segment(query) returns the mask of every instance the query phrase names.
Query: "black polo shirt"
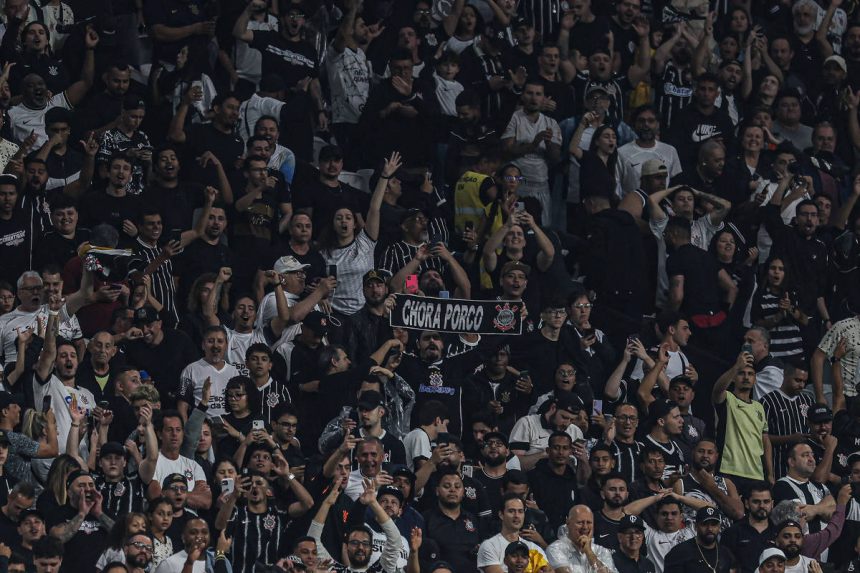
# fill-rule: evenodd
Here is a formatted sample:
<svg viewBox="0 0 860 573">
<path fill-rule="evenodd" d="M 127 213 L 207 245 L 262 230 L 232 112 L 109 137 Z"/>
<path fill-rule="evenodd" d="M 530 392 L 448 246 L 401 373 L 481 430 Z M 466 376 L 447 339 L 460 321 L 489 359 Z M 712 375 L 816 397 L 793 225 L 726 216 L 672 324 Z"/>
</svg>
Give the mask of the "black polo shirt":
<svg viewBox="0 0 860 573">
<path fill-rule="evenodd" d="M 713 573 L 729 573 L 733 566 L 733 556 L 729 550 L 719 545 L 709 549 L 697 545 L 697 540 L 694 538 L 683 542 L 671 549 L 665 558 L 663 573 L 701 573 L 705 571 L 713 571 Z"/>
<path fill-rule="evenodd" d="M 770 544 L 777 532 L 768 520 L 768 526 L 764 531 L 760 532 L 750 525 L 748 518 L 735 523 L 723 532 L 720 537 L 720 544 L 732 552 L 735 557 L 734 566 L 742 573 L 753 573 L 758 567 L 758 559 L 761 554 Z"/>
<path fill-rule="evenodd" d="M 638 560 L 633 560 L 621 551 L 615 551 L 613 554 L 613 561 L 618 573 L 655 573 L 656 569 L 652 561 L 641 555 Z"/>
<path fill-rule="evenodd" d="M 469 572 L 476 571 L 477 550 L 482 540 L 479 532 L 477 519 L 470 513 L 462 509 L 457 519 L 452 519 L 441 512 L 437 505 L 423 514 L 425 522 L 424 535 L 437 542 L 440 549 L 440 559 L 449 562 L 457 572 Z"/>
</svg>

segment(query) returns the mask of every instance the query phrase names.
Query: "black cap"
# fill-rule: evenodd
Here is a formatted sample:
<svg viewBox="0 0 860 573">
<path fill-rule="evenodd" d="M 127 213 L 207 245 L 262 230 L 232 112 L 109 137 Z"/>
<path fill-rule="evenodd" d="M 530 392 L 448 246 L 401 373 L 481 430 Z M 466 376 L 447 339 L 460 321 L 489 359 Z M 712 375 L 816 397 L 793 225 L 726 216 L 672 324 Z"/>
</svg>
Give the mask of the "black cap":
<svg viewBox="0 0 860 573">
<path fill-rule="evenodd" d="M 368 390 L 363 392 L 359 398 L 357 406 L 359 410 L 371 410 L 384 405 L 385 403 L 383 397 L 378 391 L 372 390 Z"/>
<path fill-rule="evenodd" d="M 17 187 L 18 183 L 18 178 L 13 174 L 5 173 L 7 174 L 0 174 L 0 185 L 12 185 Z"/>
<path fill-rule="evenodd" d="M 316 334 L 320 336 L 325 336 L 328 332 L 328 317 L 320 311 L 311 311 L 302 322 L 303 327 L 307 327 Z"/>
<path fill-rule="evenodd" d="M 126 93 L 123 98 L 122 105 L 122 110 L 142 109 L 146 109 L 146 104 L 143 98 L 136 94 L 130 93 Z"/>
<path fill-rule="evenodd" d="M 694 388 L 695 384 L 693 380 L 689 377 L 685 375 L 679 375 L 672 378 L 669 383 L 670 387 L 673 384 L 685 384 L 691 388 Z"/>
<path fill-rule="evenodd" d="M 178 483 L 186 486 L 187 488 L 188 482 L 182 474 L 176 473 L 172 473 L 165 477 L 162 482 L 162 489 L 168 489 L 170 486 Z"/>
<path fill-rule="evenodd" d="M 533 27 L 532 22 L 528 19 L 524 17 L 520 16 L 515 16 L 511 22 L 511 29 L 514 30 L 524 26 L 529 27 Z"/>
<path fill-rule="evenodd" d="M 520 540 L 509 543 L 505 549 L 504 554 L 505 556 L 512 555 L 522 555 L 529 556 L 529 549 L 527 545 Z"/>
<path fill-rule="evenodd" d="M 318 157 L 318 161 L 335 160 L 343 159 L 344 155 L 342 150 L 339 146 L 335 145 L 327 145 L 322 147 L 319 153 Z"/>
<path fill-rule="evenodd" d="M 776 532 L 778 534 L 783 530 L 788 527 L 797 527 L 802 533 L 803 528 L 799 522 L 788 519 L 790 520 L 785 520 L 778 524 L 777 523 Z"/>
<path fill-rule="evenodd" d="M 406 466 L 400 466 L 391 473 L 392 477 L 402 476 L 407 478 L 414 483 L 416 479 L 415 473 Z"/>
<path fill-rule="evenodd" d="M 377 494 L 377 499 L 384 495 L 391 495 L 397 498 L 400 504 L 402 505 L 404 501 L 403 493 L 396 486 L 390 485 L 380 487 Z"/>
<path fill-rule="evenodd" d="M 159 311 L 150 306 L 144 306 L 134 311 L 134 316 L 133 320 L 135 325 L 145 324 L 149 324 L 156 321 L 161 320 Z"/>
<path fill-rule="evenodd" d="M 0 430 L 0 445 L 4 445 L 8 446 L 10 445 L 10 441 L 6 431 L 1 429 Z"/>
<path fill-rule="evenodd" d="M 6 408 L 12 404 L 16 404 L 20 406 L 24 406 L 24 400 L 23 396 L 17 394 L 13 394 L 9 392 L 4 391 L 0 393 L 0 409 Z"/>
<path fill-rule="evenodd" d="M 52 107 L 45 113 L 45 126 L 57 123 L 64 123 L 71 124 L 72 120 L 72 116 L 70 111 L 61 107 Z"/>
<path fill-rule="evenodd" d="M 584 404 L 581 398 L 577 395 L 570 392 L 557 390 L 555 391 L 556 407 L 559 410 L 563 410 L 573 414 L 577 414 L 584 409 Z"/>
<path fill-rule="evenodd" d="M 834 416 L 832 411 L 827 405 L 816 405 L 808 414 L 808 418 L 810 422 L 817 423 L 832 421 Z"/>
<path fill-rule="evenodd" d="M 705 523 L 709 521 L 713 521 L 720 522 L 722 517 L 720 513 L 716 508 L 709 506 L 698 509 L 696 513 L 696 523 L 699 524 Z"/>
<path fill-rule="evenodd" d="M 127 452 L 124 446 L 117 442 L 106 442 L 99 450 L 99 458 L 109 455 L 113 454 L 118 455 L 125 457 L 127 456 Z"/>
<path fill-rule="evenodd" d="M 490 440 L 494 439 L 498 440 L 504 443 L 505 446 L 508 447 L 509 443 L 508 437 L 504 433 L 496 431 L 492 431 L 485 434 L 483 438 L 484 445 Z"/>
<path fill-rule="evenodd" d="M 401 224 L 413 218 L 418 216 L 420 214 L 424 214 L 423 210 L 416 208 L 409 208 L 402 213 L 400 217 L 400 222 Z"/>
<path fill-rule="evenodd" d="M 430 573 L 437 570 L 442 569 L 447 569 L 455 573 L 454 567 L 448 562 L 443 560 L 440 560 L 433 563 L 429 569 Z"/>
<path fill-rule="evenodd" d="M 392 277 L 389 272 L 383 269 L 371 269 L 364 274 L 362 281 L 365 285 L 370 281 L 376 280 L 384 284 Z"/>
<path fill-rule="evenodd" d="M 18 520 L 19 524 L 23 522 L 26 518 L 31 516 L 35 516 L 39 518 L 44 522 L 46 522 L 45 516 L 39 509 L 35 507 L 31 507 L 20 512 Z"/>
<path fill-rule="evenodd" d="M 645 524 L 643 519 L 636 515 L 625 515 L 620 521 L 617 530 L 621 532 L 631 529 L 637 529 L 641 531 L 645 531 Z"/>
</svg>

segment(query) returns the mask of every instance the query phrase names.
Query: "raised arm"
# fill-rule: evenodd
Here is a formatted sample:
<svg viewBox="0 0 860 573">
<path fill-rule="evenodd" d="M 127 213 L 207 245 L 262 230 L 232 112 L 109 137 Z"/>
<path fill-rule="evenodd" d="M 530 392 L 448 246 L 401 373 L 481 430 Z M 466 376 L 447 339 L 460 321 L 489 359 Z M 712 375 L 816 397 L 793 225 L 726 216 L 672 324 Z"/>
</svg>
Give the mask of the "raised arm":
<svg viewBox="0 0 860 573">
<path fill-rule="evenodd" d="M 709 13 L 706 18 L 703 34 L 695 50 L 693 58 L 693 74 L 694 78 L 708 71 L 710 60 L 710 52 L 714 39 L 713 13 Z"/>
<path fill-rule="evenodd" d="M 483 250 L 482 258 L 485 268 L 489 272 L 493 272 L 497 265 L 498 258 L 496 253 L 496 249 L 500 248 L 506 235 L 511 229 L 515 223 L 513 217 L 509 217 L 505 224 L 497 229 L 489 238 L 485 244 Z"/>
<path fill-rule="evenodd" d="M 440 258 L 448 264 L 448 269 L 455 285 L 454 298 L 471 299 L 471 284 L 468 275 L 453 255 L 444 244 L 441 243 L 434 246 L 431 251 L 433 255 Z"/>
<path fill-rule="evenodd" d="M 587 112 L 579 121 L 570 141 L 568 149 L 569 154 L 580 161 L 584 152 L 580 147 L 582 136 L 585 130 L 593 123 L 597 121 L 599 116 L 593 112 Z"/>
<path fill-rule="evenodd" d="M 652 393 L 660 375 L 664 372 L 669 360 L 668 353 L 668 345 L 662 343 L 658 350 L 658 357 L 654 365 L 643 378 L 637 393 L 637 397 L 641 403 L 647 410 L 655 400 Z"/>
<path fill-rule="evenodd" d="M 738 356 L 735 362 L 729 370 L 722 374 L 713 387 L 711 396 L 714 404 L 721 404 L 725 402 L 728 387 L 733 381 L 738 372 L 743 368 L 748 366 L 752 367 L 754 359 L 751 354 L 742 351 Z"/>
<path fill-rule="evenodd" d="M 158 442 L 152 422 L 152 409 L 148 404 L 141 407 L 139 414 L 139 425 L 142 426 L 146 456 L 141 463 L 139 469 L 139 473 L 142 483 L 151 485 L 153 483 L 159 486 L 159 495 L 160 493 L 160 484 L 153 481 L 159 453 Z"/>
<path fill-rule="evenodd" d="M 297 478 L 291 473 L 290 466 L 280 450 L 276 449 L 273 455 L 274 467 L 273 471 L 278 477 L 283 485 L 289 489 L 297 500 L 293 502 L 287 507 L 288 514 L 294 519 L 302 516 L 310 510 L 314 504 L 314 499 Z"/>
<path fill-rule="evenodd" d="M 712 194 L 694 189 L 693 191 L 695 196 L 701 200 L 712 205 L 713 209 L 708 215 L 709 220 L 713 226 L 718 226 L 725 218 L 731 210 L 732 204 L 727 200 Z"/>
<path fill-rule="evenodd" d="M 347 48 L 354 50 L 358 47 L 353 37 L 354 25 L 358 9 L 358 4 L 357 0 L 344 0 L 344 6 L 346 10 L 343 16 L 335 38 L 332 45 L 337 52 L 341 53 Z"/>
<path fill-rule="evenodd" d="M 378 239 L 380 220 L 380 211 L 384 196 L 384 193 L 391 178 L 402 165 L 400 152 L 394 151 L 388 159 L 386 159 L 378 182 L 371 198 L 365 230 L 365 232 L 371 240 L 375 241 Z"/>
<path fill-rule="evenodd" d="M 815 34 L 815 40 L 819 47 L 822 60 L 834 54 L 833 46 L 829 42 L 827 37 L 835 12 L 844 0 L 830 0 L 829 5 Z"/>
<path fill-rule="evenodd" d="M 250 44 L 254 38 L 254 32 L 248 29 L 248 25 L 253 7 L 253 2 L 249 2 L 244 9 L 235 22 L 232 31 L 233 37 Z"/>
<path fill-rule="evenodd" d="M 543 272 L 549 268 L 553 261 L 555 254 L 555 248 L 548 236 L 544 232 L 537 224 L 530 213 L 523 211 L 517 216 L 519 223 L 528 227 L 534 233 L 536 242 L 539 249 L 536 260 L 538 269 Z"/>
<path fill-rule="evenodd" d="M 46 326 L 43 346 L 34 369 L 39 379 L 43 384 L 48 382 L 52 374 L 57 353 L 56 339 L 58 331 L 59 315 L 59 311 L 51 311 L 48 317 Z"/>
<path fill-rule="evenodd" d="M 860 196 L 860 174 L 854 178 L 851 194 L 847 197 L 831 219 L 834 226 L 841 230 L 845 229 L 848 220 Z M 857 122 L 856 109 L 853 114 L 855 117 L 854 121 Z"/>
<path fill-rule="evenodd" d="M 465 5 L 465 0 L 455 0 L 455 1 L 447 17 L 442 21 L 443 29 L 448 37 L 452 37 L 456 30 L 458 23 L 460 17 Z"/>
<path fill-rule="evenodd" d="M 82 101 L 94 83 L 95 69 L 95 62 L 94 51 L 99 41 L 99 37 L 93 28 L 89 28 L 86 33 L 85 38 L 85 48 L 86 50 L 80 79 L 66 88 L 65 93 L 66 98 L 73 107 L 78 105 Z"/>
<path fill-rule="evenodd" d="M 632 27 L 638 36 L 639 42 L 634 63 L 630 67 L 627 73 L 627 78 L 631 85 L 635 87 L 641 82 L 649 83 L 651 63 L 650 26 L 648 19 L 644 17 L 633 20 Z"/>
</svg>

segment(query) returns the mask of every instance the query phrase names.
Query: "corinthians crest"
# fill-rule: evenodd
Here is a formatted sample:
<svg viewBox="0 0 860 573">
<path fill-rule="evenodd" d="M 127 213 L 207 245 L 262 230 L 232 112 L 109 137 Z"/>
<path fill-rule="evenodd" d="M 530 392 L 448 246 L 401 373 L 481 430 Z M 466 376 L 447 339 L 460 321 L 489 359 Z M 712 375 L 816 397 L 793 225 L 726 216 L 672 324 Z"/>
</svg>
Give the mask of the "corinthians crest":
<svg viewBox="0 0 860 573">
<path fill-rule="evenodd" d="M 493 321 L 494 327 L 501 332 L 507 332 L 512 330 L 516 324 L 516 312 L 519 312 L 520 308 L 517 304 L 511 305 L 507 302 L 502 305 L 496 305 L 495 308 L 497 314 Z"/>
</svg>

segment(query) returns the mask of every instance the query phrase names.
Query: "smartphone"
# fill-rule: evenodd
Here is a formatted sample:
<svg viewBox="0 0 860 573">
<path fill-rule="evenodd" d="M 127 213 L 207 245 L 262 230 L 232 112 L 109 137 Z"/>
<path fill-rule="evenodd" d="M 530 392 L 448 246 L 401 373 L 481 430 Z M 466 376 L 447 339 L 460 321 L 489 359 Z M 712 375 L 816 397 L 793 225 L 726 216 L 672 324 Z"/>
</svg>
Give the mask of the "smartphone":
<svg viewBox="0 0 860 573">
<path fill-rule="evenodd" d="M 241 475 L 246 478 L 249 474 L 249 470 L 247 467 L 243 467 L 241 471 Z"/>
<path fill-rule="evenodd" d="M 428 241 L 431 248 L 443 242 L 438 234 L 434 233 L 429 235 Z"/>
<path fill-rule="evenodd" d="M 51 407 L 52 400 L 52 396 L 51 395 L 47 395 L 43 397 L 42 406 L 42 411 L 43 413 L 48 411 Z"/>
<path fill-rule="evenodd" d="M 182 230 L 178 229 L 172 229 L 168 236 L 168 241 L 171 242 L 180 242 L 181 238 Z"/>
<path fill-rule="evenodd" d="M 102 400 L 97 403 L 97 406 L 103 410 L 110 410 L 110 402 L 106 400 Z"/>
<path fill-rule="evenodd" d="M 419 289 L 418 280 L 418 275 L 414 274 L 407 276 L 404 291 L 408 294 L 417 294 Z"/>
<path fill-rule="evenodd" d="M 742 347 L 741 351 L 749 354 L 752 355 L 753 353 L 752 345 L 749 343 L 745 343 Z"/>
<path fill-rule="evenodd" d="M 519 379 L 524 380 L 529 377 L 529 370 L 525 369 L 527 370 L 521 370 L 518 377 Z"/>
<path fill-rule="evenodd" d="M 264 421 L 260 420 L 254 420 L 252 423 L 252 430 L 255 431 L 261 431 L 265 430 L 265 426 Z"/>
<path fill-rule="evenodd" d="M 581 332 L 582 338 L 588 338 L 595 335 L 595 329 L 591 328 L 587 329 L 586 329 Z"/>
<path fill-rule="evenodd" d="M 596 399 L 594 400 L 593 401 L 593 415 L 600 415 L 602 414 L 603 404 L 602 400 Z"/>
<path fill-rule="evenodd" d="M 627 338 L 627 343 L 625 344 L 629 345 L 639 340 L 639 339 L 638 335 L 633 334 L 635 335 L 629 335 Z"/>
<path fill-rule="evenodd" d="M 223 426 L 224 422 L 223 417 L 219 415 L 215 416 L 213 416 L 210 420 L 210 421 L 213 425 L 222 426 Z"/>
<path fill-rule="evenodd" d="M 337 278 L 337 265 L 335 264 L 331 264 L 327 266 L 327 276 Z"/>
<path fill-rule="evenodd" d="M 111 290 L 119 290 L 121 289 L 123 285 L 120 283 L 110 283 L 109 288 Z"/>
<path fill-rule="evenodd" d="M 230 494 L 234 491 L 235 487 L 235 483 L 233 478 L 225 478 L 221 480 L 221 487 L 222 493 Z"/>
<path fill-rule="evenodd" d="M 526 209 L 525 208 L 524 202 L 516 202 L 515 205 L 515 211 L 518 212 L 522 212 Z"/>
<path fill-rule="evenodd" d="M 139 372 L 140 378 L 142 382 L 146 382 L 151 381 L 151 377 L 148 372 L 144 370 L 140 370 Z"/>
<path fill-rule="evenodd" d="M 440 290 L 439 293 L 438 298 L 445 299 L 450 299 L 450 292 L 446 290 Z"/>
<path fill-rule="evenodd" d="M 466 221 L 464 225 L 464 229 L 467 231 L 473 231 L 474 229 L 474 222 L 472 221 Z"/>
</svg>

